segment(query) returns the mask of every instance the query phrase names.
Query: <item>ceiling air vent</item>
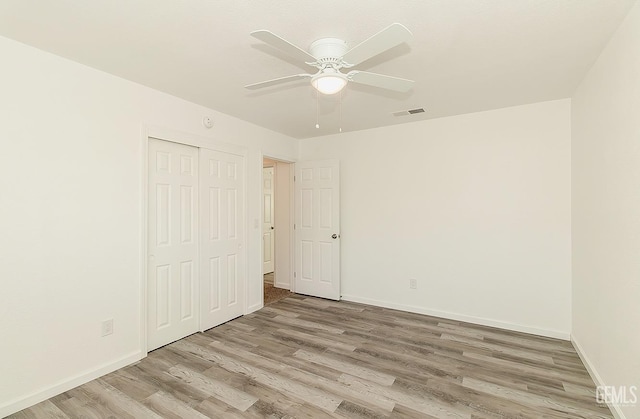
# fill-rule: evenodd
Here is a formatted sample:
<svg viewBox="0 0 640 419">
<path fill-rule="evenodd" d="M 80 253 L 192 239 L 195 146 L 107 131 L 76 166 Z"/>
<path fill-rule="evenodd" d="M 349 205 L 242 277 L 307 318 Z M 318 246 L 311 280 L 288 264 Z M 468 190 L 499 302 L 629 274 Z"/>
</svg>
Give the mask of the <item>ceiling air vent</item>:
<svg viewBox="0 0 640 419">
<path fill-rule="evenodd" d="M 403 116 L 416 114 L 423 113 L 425 112 L 424 108 L 418 108 L 414 109 L 406 110 L 403 111 L 393 112 L 392 115 L 397 117 L 399 116 Z"/>
</svg>

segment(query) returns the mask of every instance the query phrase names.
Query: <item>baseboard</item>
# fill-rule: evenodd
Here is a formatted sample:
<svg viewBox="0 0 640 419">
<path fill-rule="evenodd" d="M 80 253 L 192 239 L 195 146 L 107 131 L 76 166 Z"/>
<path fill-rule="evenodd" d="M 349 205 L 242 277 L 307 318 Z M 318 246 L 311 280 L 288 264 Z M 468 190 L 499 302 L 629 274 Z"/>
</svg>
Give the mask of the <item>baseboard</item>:
<svg viewBox="0 0 640 419">
<path fill-rule="evenodd" d="M 589 374 L 593 380 L 596 386 L 604 386 L 606 385 L 597 371 L 587 356 L 582 347 L 579 343 L 574 336 L 571 336 L 571 342 L 581 360 L 585 366 Z M 607 405 L 616 419 L 625 419 L 626 417 L 622 411 L 621 412 L 620 406 L 609 404 Z"/>
<path fill-rule="evenodd" d="M 275 288 L 280 288 L 290 290 L 291 287 L 289 282 L 275 282 L 274 285 Z"/>
<path fill-rule="evenodd" d="M 264 307 L 264 303 L 262 302 L 255 304 L 248 307 L 246 312 L 245 315 L 256 311 Z"/>
<path fill-rule="evenodd" d="M 5 417 L 69 390 L 109 373 L 138 361 L 145 356 L 140 352 L 135 352 L 110 363 L 58 383 L 33 393 L 25 397 L 12 401 L 0 407 L 0 417 Z"/>
<path fill-rule="evenodd" d="M 342 299 L 348 301 L 399 310 L 409 312 L 471 323 L 530 334 L 560 339 L 570 341 L 570 333 L 553 330 L 543 329 L 526 326 L 479 317 L 428 309 L 421 307 L 394 303 L 349 295 L 343 295 Z"/>
</svg>

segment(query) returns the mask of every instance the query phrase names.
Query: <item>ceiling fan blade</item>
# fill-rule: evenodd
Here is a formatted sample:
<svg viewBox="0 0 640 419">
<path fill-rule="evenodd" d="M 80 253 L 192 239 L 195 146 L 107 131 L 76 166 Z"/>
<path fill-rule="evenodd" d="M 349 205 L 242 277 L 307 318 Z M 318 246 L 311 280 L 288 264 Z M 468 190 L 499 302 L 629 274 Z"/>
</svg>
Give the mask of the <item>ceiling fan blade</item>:
<svg viewBox="0 0 640 419">
<path fill-rule="evenodd" d="M 356 65 L 369 59 L 391 48 L 409 40 L 413 34 L 403 25 L 398 23 L 394 23 L 352 48 L 342 57 L 344 62 L 351 66 Z"/>
<path fill-rule="evenodd" d="M 267 30 L 259 30 L 250 33 L 250 35 L 282 51 L 295 58 L 304 62 L 315 62 L 316 58 L 304 50 Z"/>
<path fill-rule="evenodd" d="M 281 84 L 293 81 L 313 77 L 309 74 L 299 74 L 297 75 L 293 75 L 265 81 L 247 85 L 243 87 L 252 90 L 254 90 Z"/>
<path fill-rule="evenodd" d="M 411 80 L 373 73 L 358 71 L 352 71 L 347 74 L 347 78 L 352 82 L 399 92 L 406 92 L 411 89 L 415 82 Z"/>
</svg>

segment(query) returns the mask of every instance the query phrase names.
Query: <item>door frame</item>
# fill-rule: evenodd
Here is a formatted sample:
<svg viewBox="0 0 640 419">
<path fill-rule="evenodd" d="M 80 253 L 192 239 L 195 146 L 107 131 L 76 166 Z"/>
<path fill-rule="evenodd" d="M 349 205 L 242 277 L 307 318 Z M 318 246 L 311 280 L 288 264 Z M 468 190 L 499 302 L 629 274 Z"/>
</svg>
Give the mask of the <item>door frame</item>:
<svg viewBox="0 0 640 419">
<path fill-rule="evenodd" d="M 295 162 L 290 159 L 272 154 L 265 154 L 261 153 L 260 164 L 260 173 L 262 173 L 263 163 L 265 158 L 279 162 L 285 163 L 290 165 L 289 186 L 289 203 L 290 221 L 289 225 L 290 229 L 289 239 L 290 247 L 289 273 L 292 275 L 295 269 L 295 231 L 294 227 L 295 221 L 295 195 L 294 190 Z M 261 287 L 260 291 L 262 304 L 264 304 L 264 275 L 262 275 Z M 289 281 L 290 285 L 289 290 L 295 293 L 295 284 L 292 276 Z M 263 262 L 264 250 L 264 245 L 262 241 L 260 242 L 261 258 L 261 262 Z M 261 214 L 264 214 L 264 199 L 261 199 Z M 277 271 L 274 265 L 274 286 L 276 282 Z M 263 194 L 263 180 L 261 183 L 260 193 Z M 277 175 L 277 170 L 274 166 L 274 179 Z M 277 249 L 277 242 L 274 246 L 274 261 L 275 259 L 275 249 Z M 275 183 L 274 190 L 275 191 Z"/>
<path fill-rule="evenodd" d="M 245 262 L 248 267 L 248 236 L 247 213 L 247 188 L 248 162 L 247 156 L 248 152 L 246 147 L 221 142 L 212 138 L 151 125 L 143 125 L 141 130 L 140 147 L 141 164 L 140 183 L 140 237 L 140 310 L 139 314 L 140 326 L 140 345 L 141 359 L 148 355 L 147 344 L 147 287 L 148 247 L 147 243 L 148 237 L 148 191 L 149 183 L 148 168 L 149 138 L 161 140 L 200 148 L 204 148 L 241 156 L 244 160 L 243 192 L 242 196 L 243 208 L 242 223 L 244 227 L 243 241 L 244 245 L 242 251 Z M 249 292 L 248 287 L 248 270 L 242 279 L 244 283 L 243 313 L 247 314 Z M 200 306 L 198 297 L 198 321 L 200 324 Z M 198 244 L 198 261 L 200 258 L 200 248 Z M 200 278 L 198 278 L 198 290 L 200 287 Z M 198 231 L 197 238 L 199 244 L 200 236 Z"/>
<path fill-rule="evenodd" d="M 275 164 L 272 166 L 263 166 L 262 179 L 262 191 L 263 195 L 262 206 L 262 230 L 263 238 L 262 242 L 263 270 L 263 277 L 265 273 L 264 268 L 264 217 L 266 206 L 264 202 L 264 173 L 265 169 L 271 169 L 272 174 L 271 199 L 271 243 L 272 241 L 271 251 L 272 255 L 271 256 L 273 268 L 274 277 L 275 279 L 275 235 L 274 231 L 275 225 L 275 181 L 277 177 L 277 172 L 276 168 L 278 163 L 274 160 Z"/>
</svg>

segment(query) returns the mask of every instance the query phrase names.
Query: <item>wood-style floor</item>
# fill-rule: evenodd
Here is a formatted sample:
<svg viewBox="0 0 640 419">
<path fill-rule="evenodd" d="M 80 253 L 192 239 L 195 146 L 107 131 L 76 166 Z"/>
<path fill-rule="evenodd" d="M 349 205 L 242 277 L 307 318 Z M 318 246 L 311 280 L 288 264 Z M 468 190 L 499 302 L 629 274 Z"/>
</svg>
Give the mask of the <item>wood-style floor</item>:
<svg viewBox="0 0 640 419">
<path fill-rule="evenodd" d="M 143 360 L 17 413 L 14 418 L 50 417 L 63 418 L 205 418 L 322 418 L 326 417 L 367 418 L 399 417 L 430 418 L 612 418 L 609 409 L 596 405 L 594 384 L 569 342 L 347 302 L 334 302 L 296 295 L 292 295 L 261 310 L 200 334 L 193 335 L 152 352 Z"/>
</svg>

